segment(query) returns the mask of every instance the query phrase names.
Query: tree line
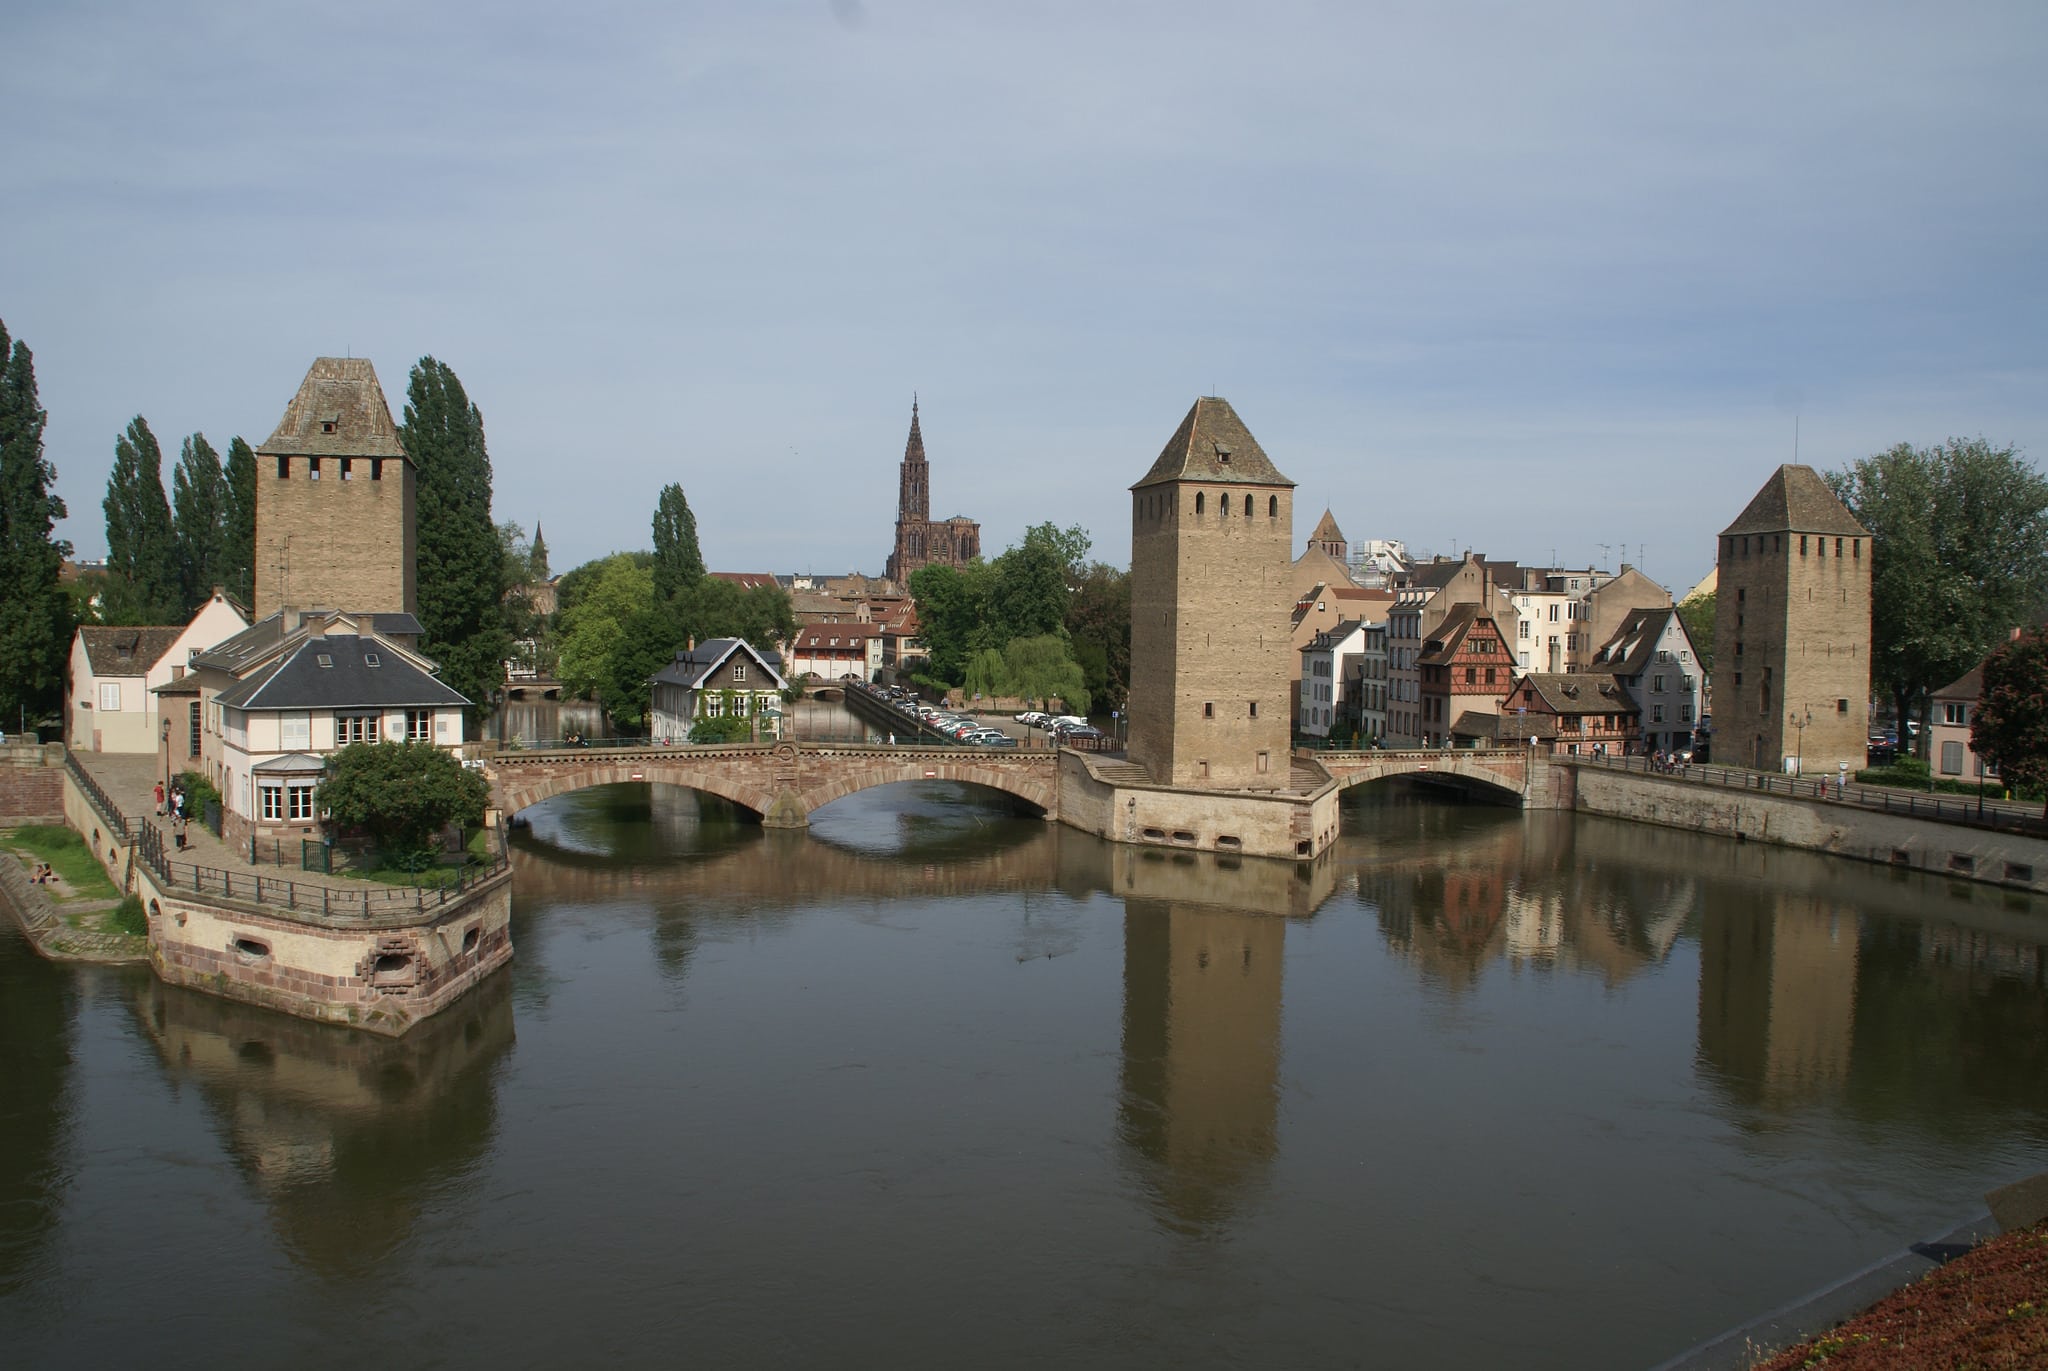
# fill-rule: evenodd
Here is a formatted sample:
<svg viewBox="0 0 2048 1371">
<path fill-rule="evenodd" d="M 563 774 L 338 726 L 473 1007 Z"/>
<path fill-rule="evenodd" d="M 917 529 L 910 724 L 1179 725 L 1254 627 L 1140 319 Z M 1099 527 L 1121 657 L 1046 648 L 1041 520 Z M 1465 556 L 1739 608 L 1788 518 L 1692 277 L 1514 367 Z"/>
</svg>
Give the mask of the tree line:
<svg viewBox="0 0 2048 1371">
<path fill-rule="evenodd" d="M 661 489 L 652 519 L 653 550 L 619 552 L 583 564 L 563 575 L 556 588 L 555 645 L 559 675 L 566 692 L 600 700 L 613 721 L 631 730 L 647 727 L 651 706 L 651 678 L 689 644 L 719 637 L 741 638 L 764 651 L 795 636 L 796 625 L 789 595 L 778 585 L 748 587 L 708 574 L 700 551 L 695 518 L 679 483 Z"/>
<path fill-rule="evenodd" d="M 1122 708 L 1129 698 L 1130 596 L 1128 572 L 1087 559 L 1092 541 L 1079 525 L 1062 530 L 1048 522 L 1027 529 L 1021 542 L 988 563 L 978 558 L 962 566 L 928 566 L 911 573 L 910 585 L 928 661 L 916 680 L 936 688 L 1037 701 L 1062 700 L 1076 713 Z"/>
</svg>

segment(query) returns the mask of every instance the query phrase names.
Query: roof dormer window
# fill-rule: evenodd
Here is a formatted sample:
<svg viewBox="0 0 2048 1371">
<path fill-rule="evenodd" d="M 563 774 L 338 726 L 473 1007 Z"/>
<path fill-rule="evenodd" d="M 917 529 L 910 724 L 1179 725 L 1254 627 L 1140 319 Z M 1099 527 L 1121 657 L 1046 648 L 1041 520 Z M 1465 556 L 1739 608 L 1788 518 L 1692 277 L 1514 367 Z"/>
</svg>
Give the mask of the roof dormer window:
<svg viewBox="0 0 2048 1371">
<path fill-rule="evenodd" d="M 318 666 L 323 669 L 331 669 L 333 665 L 333 658 L 330 654 L 324 653 L 316 654 L 316 661 Z"/>
<path fill-rule="evenodd" d="M 381 659 L 378 653 L 372 652 L 365 652 L 363 658 L 364 666 L 375 668 L 381 666 Z"/>
</svg>

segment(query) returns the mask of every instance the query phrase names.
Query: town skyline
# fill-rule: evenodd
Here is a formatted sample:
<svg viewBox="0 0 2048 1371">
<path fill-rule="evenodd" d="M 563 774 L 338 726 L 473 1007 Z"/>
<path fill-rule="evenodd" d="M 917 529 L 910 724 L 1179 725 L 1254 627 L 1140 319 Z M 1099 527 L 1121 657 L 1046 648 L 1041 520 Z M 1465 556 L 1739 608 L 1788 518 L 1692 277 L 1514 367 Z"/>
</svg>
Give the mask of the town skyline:
<svg viewBox="0 0 2048 1371">
<path fill-rule="evenodd" d="M 0 247 L 17 264 L 0 317 L 34 350 L 68 537 L 83 558 L 105 552 L 99 510 L 118 432 L 140 412 L 172 455 L 186 433 L 261 441 L 312 356 L 369 356 L 400 410 L 408 368 L 425 354 L 452 365 L 486 418 L 499 518 L 544 525 L 557 569 L 645 542 L 654 492 L 679 480 L 699 514 L 705 557 L 719 569 L 837 574 L 882 570 L 913 390 L 921 401 L 934 515 L 978 518 L 991 554 L 1039 522 L 1084 526 L 1101 560 L 1129 564 L 1128 491 L 1197 394 L 1228 397 L 1298 485 L 1297 549 L 1325 505 L 1352 539 L 1402 538 L 1415 550 L 1613 568 L 1626 559 L 1679 594 L 1706 572 L 1727 513 L 1782 461 L 1829 471 L 1893 445 L 1981 435 L 2034 457 L 2048 448 L 2037 233 L 2043 189 L 2012 170 L 2037 158 L 2048 107 L 2024 71 L 2048 20 L 2026 5 L 1987 5 L 1975 22 L 1843 7 L 1621 18 L 1597 7 L 1460 16 L 1209 9 L 973 16 L 922 5 L 842 2 L 762 15 L 674 15 L 627 6 L 592 19 L 515 6 L 491 22 L 369 9 L 311 43 L 308 18 L 216 5 L 188 24 L 139 6 L 92 19 L 51 11 L 17 24 L 28 132 L 0 154 L 20 195 Z M 318 49 L 350 78 L 347 118 L 332 118 L 275 53 Z"/>
</svg>

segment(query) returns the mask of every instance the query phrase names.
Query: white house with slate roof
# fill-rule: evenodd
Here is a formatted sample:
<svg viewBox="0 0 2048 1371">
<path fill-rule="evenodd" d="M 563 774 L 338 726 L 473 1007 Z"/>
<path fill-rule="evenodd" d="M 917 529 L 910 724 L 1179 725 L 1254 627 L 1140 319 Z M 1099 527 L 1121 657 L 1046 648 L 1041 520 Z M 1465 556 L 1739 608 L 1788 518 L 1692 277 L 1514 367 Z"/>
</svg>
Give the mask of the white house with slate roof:
<svg viewBox="0 0 2048 1371">
<path fill-rule="evenodd" d="M 223 797 L 223 837 L 237 844 L 252 836 L 313 836 L 321 832 L 313 797 L 329 754 L 354 742 L 423 741 L 462 753 L 466 698 L 436 678 L 437 665 L 411 647 L 421 629 L 412 614 L 360 614 L 286 609 L 192 659 L 200 681 L 203 767 Z"/>
<path fill-rule="evenodd" d="M 218 587 L 185 626 L 82 626 L 76 630 L 70 657 L 66 740 L 75 751 L 158 753 L 164 718 L 157 691 L 186 676 L 193 655 L 249 627 L 245 613 Z M 186 721 L 181 716 L 172 722 L 182 727 Z"/>
<path fill-rule="evenodd" d="M 650 726 L 653 737 L 667 742 L 686 739 L 696 718 L 728 714 L 758 717 L 779 705 L 786 683 L 775 654 L 762 654 L 742 639 L 716 638 L 677 651 L 672 662 L 651 678 Z"/>
</svg>

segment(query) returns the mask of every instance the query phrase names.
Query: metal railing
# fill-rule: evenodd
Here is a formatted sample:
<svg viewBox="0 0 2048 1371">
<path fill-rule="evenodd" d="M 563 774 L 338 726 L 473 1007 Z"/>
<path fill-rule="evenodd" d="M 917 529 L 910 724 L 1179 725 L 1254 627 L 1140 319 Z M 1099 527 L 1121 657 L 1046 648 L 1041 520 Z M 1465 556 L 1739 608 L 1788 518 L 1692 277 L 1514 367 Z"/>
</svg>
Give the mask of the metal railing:
<svg viewBox="0 0 2048 1371">
<path fill-rule="evenodd" d="M 1651 775 L 1715 787 L 1849 805 L 1861 809 L 1950 824 L 2048 837 L 2048 824 L 2038 806 L 1985 797 L 1962 797 L 1863 785 L 1853 781 L 1841 786 L 1834 777 L 1820 779 L 1699 763 L 1658 765 L 1648 757 L 1552 756 L 1552 761 Z"/>
<path fill-rule="evenodd" d="M 64 752 L 67 770 L 109 827 L 124 840 L 132 839 L 141 826 L 135 821 L 128 819 L 120 808 L 106 793 L 69 748 Z"/>
<path fill-rule="evenodd" d="M 288 880 L 252 870 L 236 871 L 177 861 L 165 849 L 162 833 L 154 824 L 144 824 L 135 850 L 143 863 L 168 891 L 183 891 L 270 906 L 331 919 L 385 919 L 435 910 L 458 900 L 507 869 L 509 856 L 501 842 L 495 859 L 485 867 L 455 867 L 455 881 L 433 887 L 383 885 L 366 881 L 346 887 Z"/>
</svg>

